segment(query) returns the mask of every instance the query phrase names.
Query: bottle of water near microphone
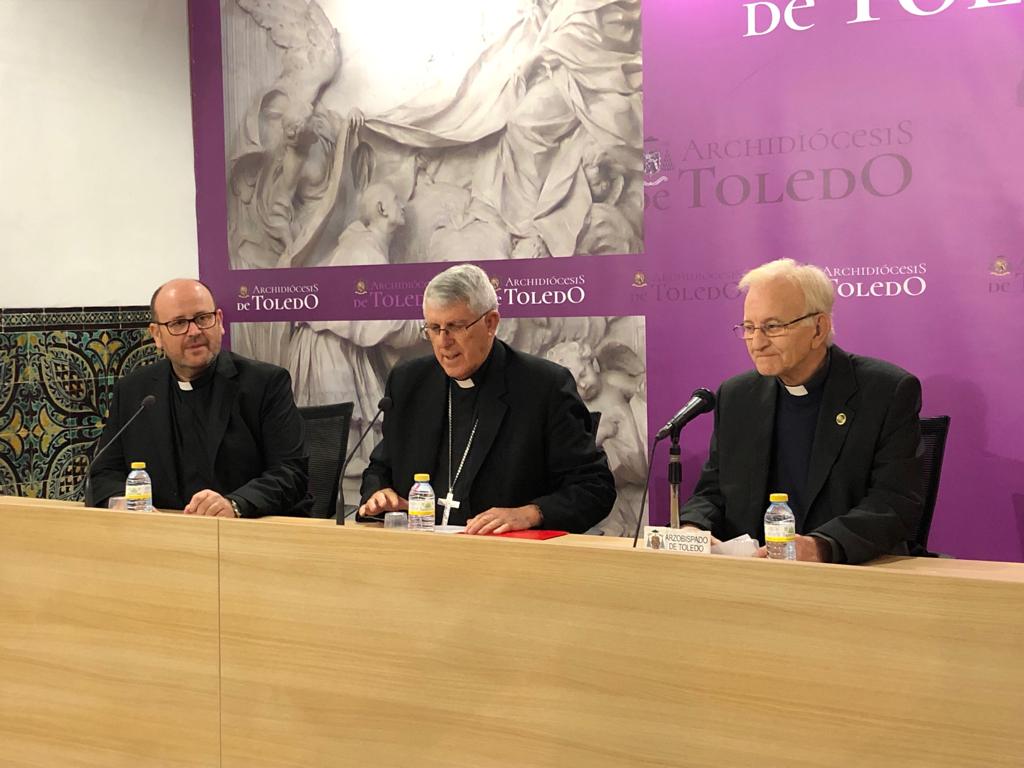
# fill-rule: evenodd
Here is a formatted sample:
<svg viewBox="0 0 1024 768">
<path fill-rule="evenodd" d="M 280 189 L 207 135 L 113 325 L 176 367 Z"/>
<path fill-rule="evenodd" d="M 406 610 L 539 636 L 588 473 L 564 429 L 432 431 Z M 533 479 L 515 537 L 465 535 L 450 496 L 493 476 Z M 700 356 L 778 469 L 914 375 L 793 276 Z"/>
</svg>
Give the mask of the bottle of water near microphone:
<svg viewBox="0 0 1024 768">
<path fill-rule="evenodd" d="M 430 474 L 414 474 L 414 484 L 410 491 L 408 501 L 408 526 L 410 530 L 418 530 L 433 531 L 435 527 L 436 498 L 435 493 L 430 483 Z"/>
<path fill-rule="evenodd" d="M 138 511 L 149 512 L 153 510 L 151 480 L 146 468 L 145 462 L 131 462 L 131 471 L 127 477 L 125 489 L 125 508 L 130 511 Z"/>
<path fill-rule="evenodd" d="M 773 559 L 796 560 L 795 525 L 795 517 L 792 510 L 788 504 L 788 493 L 771 493 L 770 498 L 770 504 L 765 513 L 764 524 L 767 557 Z"/>
</svg>

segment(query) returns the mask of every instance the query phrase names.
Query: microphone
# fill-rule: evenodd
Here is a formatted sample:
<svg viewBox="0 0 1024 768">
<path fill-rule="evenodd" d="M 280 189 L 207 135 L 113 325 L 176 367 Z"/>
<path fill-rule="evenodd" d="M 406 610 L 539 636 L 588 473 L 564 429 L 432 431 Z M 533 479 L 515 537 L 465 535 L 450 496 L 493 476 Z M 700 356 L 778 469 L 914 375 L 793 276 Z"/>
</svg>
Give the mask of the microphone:
<svg viewBox="0 0 1024 768">
<path fill-rule="evenodd" d="M 678 433 L 679 430 L 697 416 L 712 410 L 715 404 L 715 394 L 705 388 L 698 388 L 693 392 L 690 400 L 657 432 L 655 440 L 660 441 L 674 432 Z"/>
<path fill-rule="evenodd" d="M 95 463 L 110 446 L 115 443 L 128 428 L 144 410 L 152 406 L 156 401 L 156 397 L 150 393 L 142 399 L 138 408 L 134 413 L 116 433 L 111 438 L 107 443 L 102 446 L 92 459 L 86 473 L 84 487 L 85 502 L 87 506 L 92 506 L 92 500 L 90 500 L 91 490 L 91 470 Z"/>
<path fill-rule="evenodd" d="M 654 454 L 657 443 L 670 435 L 673 435 L 673 443 L 670 449 L 670 461 L 669 472 L 671 523 L 673 528 L 679 526 L 679 487 L 681 480 L 681 467 L 678 440 L 681 428 L 698 416 L 713 409 L 716 399 L 714 393 L 705 388 L 698 388 L 692 394 L 691 398 L 656 435 L 652 445 L 649 457 L 647 477 L 645 484 L 640 513 L 636 526 L 633 539 L 633 547 L 636 548 L 643 519 L 643 513 L 649 488 Z"/>
<path fill-rule="evenodd" d="M 378 409 L 374 417 L 364 430 L 344 461 L 342 467 L 340 474 L 340 478 L 342 482 L 345 475 L 345 470 L 356 452 L 379 418 L 391 408 L 393 402 L 391 397 L 385 396 L 380 399 L 378 405 Z M 342 492 L 341 496 L 342 502 L 341 507 L 336 516 L 336 521 L 339 526 L 344 524 L 345 513 L 343 499 L 344 494 Z"/>
</svg>

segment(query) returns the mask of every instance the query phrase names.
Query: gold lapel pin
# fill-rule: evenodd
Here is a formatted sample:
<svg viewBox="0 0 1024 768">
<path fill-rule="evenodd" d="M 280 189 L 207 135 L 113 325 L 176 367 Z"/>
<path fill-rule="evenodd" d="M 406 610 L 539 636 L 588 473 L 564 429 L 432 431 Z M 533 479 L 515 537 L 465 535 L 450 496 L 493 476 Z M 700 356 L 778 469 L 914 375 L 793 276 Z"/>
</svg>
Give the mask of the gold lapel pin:
<svg viewBox="0 0 1024 768">
<path fill-rule="evenodd" d="M 847 417 L 845 413 L 840 412 L 840 413 L 836 415 L 835 420 L 838 426 L 844 426 L 847 420 Z"/>
</svg>

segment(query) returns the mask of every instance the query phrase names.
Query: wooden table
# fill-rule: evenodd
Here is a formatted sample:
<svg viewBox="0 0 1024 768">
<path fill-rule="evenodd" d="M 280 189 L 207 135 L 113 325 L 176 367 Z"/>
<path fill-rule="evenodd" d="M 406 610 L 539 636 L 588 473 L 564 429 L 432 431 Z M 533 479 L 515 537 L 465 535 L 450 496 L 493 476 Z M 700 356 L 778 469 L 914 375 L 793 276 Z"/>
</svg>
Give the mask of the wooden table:
<svg viewBox="0 0 1024 768">
<path fill-rule="evenodd" d="M 333 521 L 216 520 L 0 501 L 0 765 L 410 766 L 922 766 L 1020 766 L 1024 758 L 1024 565 L 892 558 L 867 567 L 775 562 L 630 550 L 628 542 L 577 536 L 539 542 L 334 526 Z"/>
<path fill-rule="evenodd" d="M 216 520 L 87 510 L 79 506 L 0 497 L 0 766 L 214 766 L 219 764 L 219 683 L 218 524 Z"/>
</svg>

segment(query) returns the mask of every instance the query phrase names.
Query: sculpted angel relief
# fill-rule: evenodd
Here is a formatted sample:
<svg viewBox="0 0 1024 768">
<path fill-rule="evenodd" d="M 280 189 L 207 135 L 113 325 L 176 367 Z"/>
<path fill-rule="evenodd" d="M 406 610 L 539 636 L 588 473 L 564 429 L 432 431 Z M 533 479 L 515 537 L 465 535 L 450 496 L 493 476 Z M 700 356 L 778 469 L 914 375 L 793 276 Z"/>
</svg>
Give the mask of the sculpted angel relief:
<svg viewBox="0 0 1024 768">
<path fill-rule="evenodd" d="M 237 0 L 237 4 L 280 50 L 281 69 L 270 86 L 257 93 L 240 126 L 226 125 L 228 136 L 236 135 L 228 172 L 231 265 L 236 268 L 300 267 L 366 263 L 397 263 L 567 256 L 579 253 L 628 253 L 641 251 L 643 190 L 639 0 L 536 0 L 479 54 L 454 90 L 443 83 L 379 114 L 364 114 L 359 104 L 351 104 L 345 117 L 325 105 L 325 93 L 347 74 L 338 34 L 317 3 L 298 0 L 270 4 L 251 0 Z M 364 224 L 360 200 L 371 184 L 389 184 L 404 210 L 403 222 L 394 222 L 391 240 L 370 251 L 348 245 L 346 229 Z"/>
<path fill-rule="evenodd" d="M 222 0 L 230 265 L 239 270 L 521 259 L 641 252 L 643 234 L 643 153 L 639 0 L 510 0 L 466 50 L 467 66 L 414 91 L 407 82 L 430 83 L 431 77 L 413 70 L 400 77 L 366 54 L 381 50 L 364 39 L 376 36 L 385 50 L 395 52 L 394 31 L 367 22 L 372 14 L 335 2 Z M 419 320 L 308 320 L 231 325 L 233 349 L 289 368 L 299 406 L 353 401 L 350 445 L 374 416 L 388 370 L 398 361 L 430 351 L 419 337 Z M 582 371 L 579 354 L 602 372 L 597 390 L 580 380 L 581 393 L 604 413 L 600 439 L 614 458 L 622 502 L 605 523 L 618 534 L 635 519 L 645 463 L 643 434 L 646 424 L 645 366 L 642 318 L 505 318 L 500 335 L 518 348 L 541 355 L 550 352 Z M 354 499 L 359 476 L 379 435 L 379 428 L 364 443 L 346 472 L 346 499 Z M 611 338 L 627 341 L 632 354 L 606 344 Z M 604 382 L 630 376 L 628 388 Z M 374 95 L 399 94 L 391 103 Z M 359 52 L 346 53 L 344 39 Z M 580 344 L 557 351 L 556 344 Z M 352 30 L 353 18 L 366 25 Z"/>
</svg>

